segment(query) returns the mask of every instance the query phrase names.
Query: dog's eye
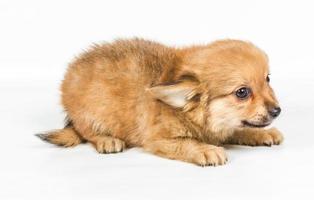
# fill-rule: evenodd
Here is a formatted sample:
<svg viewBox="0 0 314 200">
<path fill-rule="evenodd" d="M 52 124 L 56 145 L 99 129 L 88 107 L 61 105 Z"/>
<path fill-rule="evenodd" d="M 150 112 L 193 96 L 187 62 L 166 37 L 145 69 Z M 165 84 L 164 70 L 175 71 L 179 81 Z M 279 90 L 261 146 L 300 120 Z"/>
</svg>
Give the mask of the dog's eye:
<svg viewBox="0 0 314 200">
<path fill-rule="evenodd" d="M 269 75 L 267 75 L 266 80 L 268 82 L 270 82 L 270 78 Z"/>
<path fill-rule="evenodd" d="M 240 99 L 244 99 L 250 96 L 251 92 L 250 88 L 245 87 L 241 87 L 243 88 L 238 89 L 235 94 L 236 94 L 236 96 Z"/>
</svg>

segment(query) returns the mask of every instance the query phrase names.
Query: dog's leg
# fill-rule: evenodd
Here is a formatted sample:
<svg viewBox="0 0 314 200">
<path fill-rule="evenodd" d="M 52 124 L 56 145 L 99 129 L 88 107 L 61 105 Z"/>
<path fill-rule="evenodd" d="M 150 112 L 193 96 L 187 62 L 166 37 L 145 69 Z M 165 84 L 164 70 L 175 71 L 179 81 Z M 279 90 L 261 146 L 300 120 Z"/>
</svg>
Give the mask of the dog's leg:
<svg viewBox="0 0 314 200">
<path fill-rule="evenodd" d="M 199 142 L 197 140 L 186 138 L 178 138 L 174 139 L 158 139 L 148 142 L 144 144 L 144 149 L 157 155 L 171 159 L 180 160 L 196 164 L 202 166 L 213 165 L 213 166 L 225 164 L 227 160 L 227 156 L 224 149 L 220 147 Z"/>
<path fill-rule="evenodd" d="M 96 131 L 91 127 L 93 126 L 87 125 L 83 126 L 83 123 L 76 123 L 80 125 L 75 124 L 75 128 L 83 138 L 92 144 L 99 153 L 113 153 L 122 152 L 126 147 L 126 145 L 124 141 L 115 137 L 109 135 L 104 133 L 106 131 L 102 131 L 98 130 Z"/>
<path fill-rule="evenodd" d="M 278 145 L 283 142 L 284 137 L 283 136 L 276 128 L 266 129 L 251 128 L 247 128 L 240 131 L 240 130 L 235 132 L 226 143 L 231 144 L 247 145 L 252 146 L 265 146 Z"/>
<path fill-rule="evenodd" d="M 98 152 L 101 153 L 113 153 L 122 152 L 125 148 L 125 143 L 124 141 L 117 138 L 115 138 L 111 136 L 95 136 L 97 137 L 93 137 L 90 141 L 95 147 Z"/>
</svg>

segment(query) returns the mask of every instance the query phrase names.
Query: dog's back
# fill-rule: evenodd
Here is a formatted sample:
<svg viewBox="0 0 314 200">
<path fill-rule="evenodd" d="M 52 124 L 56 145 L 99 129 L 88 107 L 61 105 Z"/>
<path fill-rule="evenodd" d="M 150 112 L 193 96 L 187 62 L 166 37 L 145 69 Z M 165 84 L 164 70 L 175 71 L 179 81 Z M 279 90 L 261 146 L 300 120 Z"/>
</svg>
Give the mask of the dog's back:
<svg viewBox="0 0 314 200">
<path fill-rule="evenodd" d="M 178 59 L 175 50 L 154 42 L 138 39 L 132 40 L 119 40 L 111 44 L 97 45 L 90 50 L 79 56 L 69 67 L 61 87 L 62 95 L 62 103 L 74 129 L 78 135 L 82 138 L 92 130 L 99 133 L 104 134 L 123 139 L 130 146 L 135 145 L 140 146 L 143 140 L 145 129 L 149 119 L 149 113 L 152 108 L 151 106 L 152 100 L 145 90 L 153 85 L 171 80 L 174 75 L 173 68 L 177 66 Z M 78 144 L 78 138 L 74 136 L 74 131 L 69 130 L 69 125 L 65 131 L 59 130 L 59 140 L 55 140 L 50 142 L 68 146 Z M 52 138 L 54 134 L 47 134 Z"/>
</svg>

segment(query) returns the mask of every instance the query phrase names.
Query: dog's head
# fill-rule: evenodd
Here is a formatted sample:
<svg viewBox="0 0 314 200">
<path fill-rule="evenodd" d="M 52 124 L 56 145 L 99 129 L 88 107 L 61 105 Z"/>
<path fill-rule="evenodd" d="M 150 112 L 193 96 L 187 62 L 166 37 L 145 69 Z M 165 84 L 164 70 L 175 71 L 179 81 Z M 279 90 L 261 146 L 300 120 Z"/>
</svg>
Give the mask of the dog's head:
<svg viewBox="0 0 314 200">
<path fill-rule="evenodd" d="M 159 99 L 169 105 L 182 109 L 183 112 L 189 113 L 190 117 L 201 126 L 210 131 L 217 132 L 228 130 L 233 130 L 245 127 L 263 127 L 267 126 L 279 115 L 281 111 L 270 84 L 268 61 L 266 54 L 251 43 L 235 40 L 218 41 L 207 46 L 190 48 L 182 51 L 183 64 L 176 78 L 178 80 L 170 85 L 162 85 L 151 88 L 152 93 Z"/>
</svg>

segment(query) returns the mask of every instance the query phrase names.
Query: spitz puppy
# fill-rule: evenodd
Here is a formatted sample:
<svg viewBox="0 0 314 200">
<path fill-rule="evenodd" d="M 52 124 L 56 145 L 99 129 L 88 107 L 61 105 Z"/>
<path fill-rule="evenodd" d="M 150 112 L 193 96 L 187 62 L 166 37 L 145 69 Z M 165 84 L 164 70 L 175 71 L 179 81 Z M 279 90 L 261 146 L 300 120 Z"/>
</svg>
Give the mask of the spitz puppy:
<svg viewBox="0 0 314 200">
<path fill-rule="evenodd" d="M 117 153 L 131 147 L 141 147 L 148 152 L 167 158 L 189 162 L 202 166 L 226 164 L 227 156 L 222 144 L 234 144 L 254 146 L 267 145 L 279 145 L 283 140 L 282 134 L 275 128 L 265 129 L 281 112 L 280 108 L 270 84 L 268 61 L 267 55 L 251 43 L 238 40 L 220 40 L 207 45 L 192 46 L 184 48 L 173 48 L 154 42 L 140 39 L 116 40 L 115 42 L 96 45 L 76 58 L 69 66 L 61 87 L 62 95 L 62 101 L 67 117 L 65 128 L 38 135 L 41 139 L 54 144 L 66 147 L 74 146 L 84 142 L 90 142 L 99 153 Z"/>
</svg>

